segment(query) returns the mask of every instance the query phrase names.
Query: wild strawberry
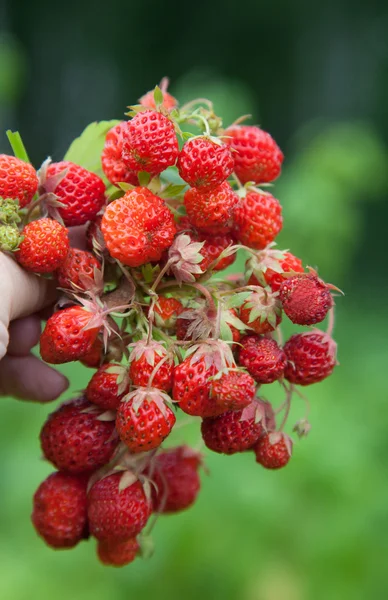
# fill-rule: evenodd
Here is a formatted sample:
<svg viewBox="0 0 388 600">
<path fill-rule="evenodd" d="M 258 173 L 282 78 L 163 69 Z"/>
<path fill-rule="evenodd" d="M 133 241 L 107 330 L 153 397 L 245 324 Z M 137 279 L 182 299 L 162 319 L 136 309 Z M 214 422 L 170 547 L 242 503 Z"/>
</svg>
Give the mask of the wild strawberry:
<svg viewBox="0 0 388 600">
<path fill-rule="evenodd" d="M 186 446 L 181 446 L 163 451 L 154 458 L 148 471 L 148 475 L 154 483 L 156 487 L 152 486 L 152 496 L 154 511 L 165 514 L 178 512 L 189 508 L 195 501 L 200 489 L 200 479 L 198 473 L 198 469 L 201 463 L 201 459 L 199 454 Z"/>
<path fill-rule="evenodd" d="M 221 372 L 213 380 L 211 386 L 211 395 L 215 400 L 217 405 L 225 411 L 242 410 L 251 403 L 255 395 L 256 388 L 254 379 L 247 373 L 241 370 L 230 370 Z"/>
<path fill-rule="evenodd" d="M 209 191 L 214 189 L 225 181 L 232 173 L 234 166 L 234 161 L 232 153 L 227 145 L 220 143 L 204 136 L 189 139 L 184 145 L 179 155 L 177 165 L 181 178 L 192 187 L 197 189 L 202 192 Z"/>
<path fill-rule="evenodd" d="M 95 174 L 78 165 L 68 161 L 64 161 L 57 163 L 52 163 L 48 166 L 46 180 L 43 184 L 44 189 L 48 186 L 51 178 L 64 174 L 53 190 L 59 202 L 65 205 L 58 208 L 58 212 L 66 226 L 70 226 L 81 225 L 95 218 L 97 214 L 105 203 L 105 185 L 101 179 Z"/>
<path fill-rule="evenodd" d="M 91 488 L 88 495 L 88 516 L 90 533 L 100 541 L 117 543 L 124 542 L 140 533 L 145 526 L 151 513 L 151 504 L 147 499 L 141 483 L 137 480 L 126 488 L 123 484 L 127 473 L 118 472 L 100 479 Z"/>
<path fill-rule="evenodd" d="M 284 352 L 273 339 L 268 338 L 254 334 L 243 336 L 240 343 L 242 347 L 239 350 L 238 360 L 240 365 L 246 368 L 255 381 L 262 384 L 271 383 L 283 377 L 285 366 L 286 368 L 286 356 Z"/>
<path fill-rule="evenodd" d="M 211 264 L 214 271 L 219 271 L 224 269 L 233 264 L 236 258 L 236 253 L 231 253 L 217 261 L 223 251 L 234 244 L 234 239 L 230 234 L 216 235 L 209 235 L 198 233 L 198 241 L 205 242 L 200 252 L 204 258 L 199 265 L 203 272 L 206 272 Z"/>
<path fill-rule="evenodd" d="M 281 286 L 279 296 L 286 314 L 293 323 L 301 325 L 312 325 L 320 322 L 325 319 L 328 311 L 333 305 L 333 299 L 328 286 L 314 274 L 295 275 L 285 280 Z"/>
<path fill-rule="evenodd" d="M 127 126 L 127 122 L 121 122 L 110 129 L 106 136 L 104 148 L 101 157 L 102 168 L 107 179 L 114 185 L 123 182 L 137 186 L 138 184 L 138 180 L 137 173 L 129 169 L 122 159 L 123 145 L 123 131 L 125 131 Z"/>
<path fill-rule="evenodd" d="M 41 483 L 34 495 L 33 503 L 32 522 L 37 532 L 50 547 L 57 549 L 71 548 L 75 546 L 83 539 L 88 537 L 87 514 L 87 496 L 86 492 L 87 482 L 86 477 L 60 472 L 54 472 Z"/>
<path fill-rule="evenodd" d="M 252 293 L 242 305 L 240 309 L 240 317 L 242 321 L 258 334 L 263 334 L 273 331 L 279 324 L 282 318 L 281 305 L 276 295 L 272 294 L 268 289 L 258 289 L 257 292 Z"/>
<path fill-rule="evenodd" d="M 82 364 L 87 367 L 92 368 L 97 368 L 101 365 L 104 347 L 101 339 L 97 338 L 93 343 L 89 351 L 79 359 Z"/>
<path fill-rule="evenodd" d="M 167 92 L 169 82 L 168 78 L 163 78 L 159 86 L 162 93 L 163 97 L 162 107 L 169 111 L 173 109 L 177 104 L 177 101 L 172 95 Z M 141 97 L 139 100 L 139 104 L 149 109 L 156 109 L 156 106 L 154 96 L 154 90 L 151 90 Z"/>
<path fill-rule="evenodd" d="M 286 342 L 284 349 L 287 359 L 287 364 L 285 370 L 285 378 L 291 383 L 299 385 L 308 385 L 319 382 L 329 376 L 332 372 L 337 363 L 336 358 L 336 345 L 330 336 L 317 330 L 313 331 L 294 335 Z"/>
<path fill-rule="evenodd" d="M 139 388 L 126 396 L 121 402 L 117 410 L 116 427 L 121 440 L 124 442 L 132 453 L 136 453 L 145 452 L 157 448 L 170 433 L 176 421 L 175 415 L 165 402 L 171 400 L 168 396 L 160 390 L 153 388 Z"/>
<path fill-rule="evenodd" d="M 282 209 L 279 201 L 270 194 L 254 191 L 249 191 L 245 197 L 237 207 L 234 213 L 234 234 L 241 243 L 251 248 L 258 249 L 263 249 L 274 240 L 282 228 Z"/>
<path fill-rule="evenodd" d="M 171 246 L 176 232 L 173 215 L 165 204 L 164 201 L 146 188 L 137 187 L 118 199 L 109 204 L 103 216 L 101 227 L 106 245 L 112 257 L 131 267 L 137 267 L 151 261 L 156 262 L 160 260 L 164 250 Z"/>
<path fill-rule="evenodd" d="M 87 355 L 92 349 L 101 328 L 101 326 L 92 326 L 94 315 L 80 306 L 72 306 L 54 313 L 48 320 L 40 338 L 40 353 L 43 360 L 51 364 L 60 364 L 77 360 Z"/>
<path fill-rule="evenodd" d="M 224 134 L 226 143 L 230 144 L 231 148 L 235 151 L 233 154 L 235 162 L 235 173 L 242 183 L 253 182 L 259 184 L 273 181 L 280 175 L 282 162 L 284 157 L 280 149 L 269 133 L 266 132 L 255 126 L 234 125 L 227 129 Z"/>
<path fill-rule="evenodd" d="M 48 218 L 42 218 L 31 222 L 24 227 L 22 231 L 23 241 L 19 244 L 19 248 L 15 255 L 19 263 L 27 270 L 37 273 L 49 273 L 54 271 L 62 265 L 66 258 L 69 248 L 68 230 L 56 221 Z"/>
<path fill-rule="evenodd" d="M 254 411 L 250 418 L 244 418 L 244 410 L 234 411 L 226 412 L 214 418 L 207 418 L 202 421 L 201 430 L 202 436 L 206 446 L 215 452 L 226 454 L 233 454 L 237 452 L 242 452 L 252 447 L 264 432 L 262 420 L 256 422 Z"/>
<path fill-rule="evenodd" d="M 188 217 L 193 226 L 202 232 L 214 235 L 227 233 L 231 231 L 233 222 L 233 216 L 239 203 L 239 198 L 228 182 L 224 182 L 209 192 L 203 192 L 194 188 L 187 190 L 184 196 L 184 202 Z"/>
<path fill-rule="evenodd" d="M 102 411 L 83 398 L 78 398 L 63 404 L 49 415 L 41 431 L 40 437 L 42 450 L 45 458 L 53 464 L 57 469 L 71 473 L 89 473 L 108 463 L 118 443 L 117 435 L 114 435 L 114 420 L 101 420 Z"/>
<path fill-rule="evenodd" d="M 127 167 L 134 172 L 145 171 L 153 175 L 159 174 L 170 166 L 174 165 L 179 153 L 179 148 L 174 125 L 170 119 L 161 113 L 153 110 L 149 110 L 139 113 L 131 120 L 127 123 L 127 127 L 123 132 L 123 149 L 122 158 Z"/>
<path fill-rule="evenodd" d="M 118 383 L 118 379 L 121 371 L 125 368 L 113 363 L 103 365 L 98 369 L 89 382 L 85 392 L 86 399 L 90 402 L 105 410 L 116 410 L 125 394 L 129 392 L 129 379 L 124 377 L 122 382 Z"/>
<path fill-rule="evenodd" d="M 291 272 L 300 273 L 304 272 L 302 261 L 289 252 L 284 252 L 268 248 L 260 252 L 255 256 L 251 257 L 247 262 L 246 268 L 251 274 L 248 281 L 248 285 L 270 286 L 273 292 L 278 292 L 286 276 L 285 274 Z"/>
<path fill-rule="evenodd" d="M 38 185 L 38 178 L 35 170 L 31 165 L 16 157 L 0 154 L 0 197 L 13 199 L 19 201 L 20 209 L 28 205 L 37 191 Z"/>
<path fill-rule="evenodd" d="M 256 456 L 256 461 L 264 467 L 268 469 L 278 469 L 287 465 L 291 457 L 292 445 L 291 439 L 286 435 L 280 432 L 271 432 L 269 433 L 265 433 L 258 441 L 254 448 Z"/>
<path fill-rule="evenodd" d="M 130 357 L 130 362 L 129 375 L 133 385 L 144 387 L 151 386 L 169 392 L 172 387 L 172 382 L 173 368 L 174 364 L 171 356 L 167 351 L 162 344 L 152 341 L 147 343 L 147 340 L 140 340 L 133 345 Z M 149 380 L 152 374 L 152 381 Z"/>
<path fill-rule="evenodd" d="M 95 278 L 95 270 L 101 270 L 101 263 L 90 252 L 74 248 L 70 248 L 64 261 L 56 272 L 56 276 L 60 287 L 72 290 L 77 290 L 85 291 L 91 288 L 91 286 L 96 285 Z"/>
<path fill-rule="evenodd" d="M 125 541 L 119 542 L 105 542 L 97 541 L 97 554 L 99 559 L 104 565 L 116 567 L 124 566 L 134 561 L 140 548 L 135 536 Z"/>
<path fill-rule="evenodd" d="M 181 302 L 175 298 L 171 297 L 159 296 L 154 310 L 155 316 L 155 322 L 156 326 L 173 333 L 176 328 L 176 323 L 178 315 L 183 312 L 184 308 Z"/>
</svg>

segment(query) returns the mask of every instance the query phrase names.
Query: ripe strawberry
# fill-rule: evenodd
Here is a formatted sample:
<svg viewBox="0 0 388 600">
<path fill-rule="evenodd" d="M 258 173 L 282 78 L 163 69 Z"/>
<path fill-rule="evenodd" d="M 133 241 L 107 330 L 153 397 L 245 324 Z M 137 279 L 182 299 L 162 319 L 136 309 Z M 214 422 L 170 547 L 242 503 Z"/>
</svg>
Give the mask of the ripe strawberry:
<svg viewBox="0 0 388 600">
<path fill-rule="evenodd" d="M 133 345 L 130 357 L 130 362 L 129 375 L 134 386 L 148 387 L 148 385 L 169 392 L 172 387 L 172 380 L 174 363 L 172 358 L 163 345 L 157 342 L 152 341 L 148 343 L 146 340 L 140 340 Z M 154 374 L 151 383 L 150 378 L 154 371 L 157 365 L 160 365 Z"/>
<path fill-rule="evenodd" d="M 156 326 L 168 332 L 173 333 L 176 329 L 176 323 L 178 315 L 183 312 L 184 308 L 181 302 L 175 298 L 168 298 L 164 296 L 159 296 L 154 310 L 155 314 L 155 322 Z"/>
<path fill-rule="evenodd" d="M 138 180 L 137 173 L 129 169 L 122 159 L 123 145 L 123 134 L 126 130 L 127 122 L 121 122 L 110 129 L 106 136 L 105 142 L 101 157 L 102 168 L 107 179 L 114 185 L 123 182 L 137 186 L 138 184 Z"/>
<path fill-rule="evenodd" d="M 84 398 L 78 398 L 63 404 L 49 415 L 41 431 L 40 437 L 42 450 L 45 458 L 53 464 L 57 469 L 71 473 L 89 473 L 109 462 L 118 443 L 117 435 L 114 435 L 114 420 L 99 420 L 103 411 L 91 404 Z"/>
<path fill-rule="evenodd" d="M 117 382 L 120 370 L 125 368 L 113 363 L 101 365 L 89 382 L 85 392 L 86 399 L 90 402 L 105 410 L 116 410 L 125 394 L 129 392 L 129 380 L 125 378 L 120 386 Z M 122 391 L 119 389 L 122 387 Z"/>
<path fill-rule="evenodd" d="M 217 405 L 225 411 L 229 411 L 242 410 L 251 403 L 255 395 L 256 388 L 254 379 L 247 373 L 241 370 L 231 370 L 222 372 L 220 376 L 213 379 L 211 386 L 211 395 L 215 400 Z"/>
<path fill-rule="evenodd" d="M 63 288 L 85 291 L 97 284 L 94 280 L 94 275 L 95 269 L 100 270 L 102 265 L 90 252 L 74 248 L 70 248 L 64 261 L 56 272 L 59 286 Z"/>
<path fill-rule="evenodd" d="M 254 334 L 243 336 L 240 342 L 242 346 L 239 350 L 239 354 L 238 359 L 241 366 L 245 367 L 257 383 L 271 383 L 283 377 L 285 366 L 286 368 L 286 356 L 284 352 L 273 339 L 268 338 Z"/>
<path fill-rule="evenodd" d="M 237 207 L 234 213 L 234 233 L 237 239 L 243 244 L 251 248 L 258 249 L 263 249 L 274 240 L 282 228 L 282 208 L 278 200 L 269 194 L 255 191 L 249 191 L 243 200 Z"/>
<path fill-rule="evenodd" d="M 217 406 L 215 399 L 211 397 L 211 380 L 208 379 L 215 375 L 217 371 L 215 364 L 206 369 L 205 359 L 203 358 L 193 363 L 191 356 L 186 359 L 174 369 L 173 384 L 173 390 L 172 395 L 174 400 L 178 402 L 180 408 L 189 415 L 207 417 L 214 416 L 223 412 L 223 409 Z"/>
<path fill-rule="evenodd" d="M 237 176 L 243 184 L 249 182 L 262 183 L 271 182 L 277 178 L 280 174 L 284 156 L 280 149 L 269 133 L 266 132 L 255 126 L 233 125 L 224 132 L 226 144 L 227 142 L 234 151 L 235 171 Z"/>
<path fill-rule="evenodd" d="M 285 279 L 285 273 L 293 272 L 300 273 L 304 272 L 302 261 L 289 252 L 281 252 L 270 250 L 263 250 L 263 258 L 259 257 L 249 261 L 250 265 L 252 269 L 252 273 L 248 281 L 248 285 L 266 285 L 270 286 L 273 292 L 278 292 Z M 279 258 L 275 257 L 271 258 L 271 254 L 280 254 Z M 275 270 L 268 265 L 271 263 Z"/>
<path fill-rule="evenodd" d="M 104 349 L 102 340 L 98 337 L 93 343 L 89 351 L 79 359 L 82 364 L 87 367 L 92 368 L 99 368 L 101 364 L 102 360 L 103 352 Z"/>
<path fill-rule="evenodd" d="M 285 343 L 284 350 L 288 361 L 285 370 L 285 378 L 291 383 L 301 385 L 308 385 L 319 382 L 329 376 L 332 372 L 337 363 L 336 358 L 336 345 L 330 336 L 317 330 L 313 331 L 294 335 Z"/>
<path fill-rule="evenodd" d="M 209 192 L 203 192 L 194 188 L 187 190 L 184 196 L 184 202 L 188 217 L 192 225 L 202 232 L 214 235 L 227 233 L 231 231 L 233 222 L 233 217 L 236 211 L 236 207 L 241 201 L 228 182 L 224 182 Z"/>
<path fill-rule="evenodd" d="M 282 319 L 281 305 L 277 296 L 266 289 L 258 289 L 258 291 L 251 294 L 243 304 L 240 309 L 240 320 L 247 325 L 257 333 L 262 334 L 274 331 Z"/>
<path fill-rule="evenodd" d="M 22 231 L 23 240 L 19 245 L 19 249 L 15 254 L 18 261 L 25 269 L 37 273 L 49 273 L 54 271 L 62 265 L 66 258 L 69 248 L 68 230 L 56 221 L 48 218 L 42 218 L 26 225 Z"/>
<path fill-rule="evenodd" d="M 38 178 L 35 170 L 31 165 L 16 157 L 0 154 L 0 197 L 13 199 L 19 201 L 20 209 L 28 205 L 37 191 L 38 185 Z"/>
<path fill-rule="evenodd" d="M 278 469 L 286 466 L 289 461 L 291 456 L 292 444 L 291 439 L 286 435 L 280 432 L 273 432 L 269 433 L 265 433 L 258 441 L 254 449 L 256 456 L 256 461 L 264 467 L 268 469 Z"/>
<path fill-rule="evenodd" d="M 201 483 L 198 473 L 198 469 L 201 463 L 201 459 L 199 454 L 186 446 L 181 446 L 166 450 L 155 456 L 148 471 L 148 475 L 154 483 L 156 487 L 152 486 L 152 498 L 154 510 L 162 514 L 175 513 L 189 508 L 195 501 L 199 492 Z"/>
<path fill-rule="evenodd" d="M 328 311 L 333 305 L 333 299 L 328 286 L 312 272 L 308 274 L 296 275 L 285 280 L 281 286 L 279 294 L 283 307 L 285 313 L 293 323 L 301 325 L 312 325 L 320 322 L 325 319 Z"/>
<path fill-rule="evenodd" d="M 87 496 L 86 492 L 87 482 L 86 477 L 60 472 L 54 472 L 41 483 L 34 495 L 33 502 L 32 522 L 37 532 L 50 547 L 57 549 L 72 548 L 82 540 L 88 537 L 87 514 Z"/>
<path fill-rule="evenodd" d="M 101 227 L 106 245 L 112 257 L 117 259 L 127 266 L 136 267 L 151 261 L 156 262 L 160 260 L 164 251 L 172 244 L 176 231 L 173 215 L 165 204 L 164 201 L 146 188 L 137 187 L 118 199 L 109 204 L 103 216 Z"/>
<path fill-rule="evenodd" d="M 153 110 L 146 110 L 148 111 L 138 113 L 133 119 L 128 122 L 125 130 L 123 130 L 123 149 L 122 158 L 127 167 L 134 172 L 145 171 L 153 175 L 159 174 L 170 166 L 174 165 L 179 153 L 179 148 L 174 125 L 170 119 L 161 113 Z"/>
<path fill-rule="evenodd" d="M 48 166 L 46 182 L 42 183 L 44 188 L 49 187 L 50 178 L 58 176 L 62 173 L 65 173 L 64 177 L 60 180 L 53 190 L 58 199 L 64 206 L 58 208 L 58 212 L 66 226 L 72 226 L 81 225 L 95 218 L 97 214 L 105 203 L 105 185 L 101 179 L 95 174 L 78 165 L 68 161 L 63 161 L 56 163 L 52 163 Z"/>
<path fill-rule="evenodd" d="M 200 252 L 204 258 L 202 262 L 199 265 L 202 271 L 206 272 L 212 263 L 217 260 L 223 251 L 234 244 L 234 238 L 229 234 L 209 235 L 198 233 L 198 241 L 205 242 Z M 232 253 L 228 256 L 225 256 L 212 267 L 214 271 L 219 271 L 224 269 L 233 264 L 236 258 L 236 253 Z"/>
<path fill-rule="evenodd" d="M 177 105 L 177 101 L 172 95 L 167 92 L 169 82 L 168 78 L 163 78 L 163 79 L 159 86 L 161 91 L 163 95 L 163 102 L 161 106 L 166 110 L 171 111 Z M 149 109 L 156 109 L 156 106 L 154 96 L 154 90 L 151 90 L 144 95 L 139 99 L 139 103 L 143 106 Z"/>
<path fill-rule="evenodd" d="M 124 566 L 134 561 L 140 548 L 135 536 L 123 542 L 105 542 L 97 541 L 97 554 L 99 559 L 104 565 L 118 567 Z"/>
<path fill-rule="evenodd" d="M 225 181 L 233 172 L 234 164 L 232 153 L 227 145 L 217 142 L 206 136 L 190 138 L 184 145 L 179 155 L 177 165 L 181 178 L 192 187 L 197 189 L 202 192 L 208 192 L 214 189 Z"/>
<path fill-rule="evenodd" d="M 124 542 L 138 535 L 145 526 L 151 513 L 151 504 L 147 499 L 141 483 L 137 481 L 126 487 L 120 486 L 127 473 L 117 472 L 101 479 L 92 486 L 88 495 L 88 514 L 90 533 L 100 541 L 112 543 Z"/>
<path fill-rule="evenodd" d="M 86 310 L 80 306 L 72 306 L 54 313 L 48 320 L 40 338 L 40 353 L 43 360 L 51 364 L 60 364 L 77 360 L 88 355 L 92 349 L 101 328 L 100 326 L 90 327 L 94 314 Z"/>
<path fill-rule="evenodd" d="M 231 455 L 232 454 L 245 451 L 252 447 L 257 441 L 264 431 L 262 421 L 256 422 L 254 417 L 247 419 L 243 419 L 243 410 L 226 412 L 216 417 L 203 419 L 201 427 L 201 431 L 204 442 L 207 447 L 215 452 Z"/>
<path fill-rule="evenodd" d="M 170 408 L 165 404 L 165 400 L 171 400 L 168 396 L 156 388 L 138 388 L 122 400 L 117 410 L 116 427 L 121 440 L 124 442 L 132 453 L 136 453 L 145 452 L 157 448 L 170 433 L 175 423 L 176 419 L 174 414 Z"/>
</svg>

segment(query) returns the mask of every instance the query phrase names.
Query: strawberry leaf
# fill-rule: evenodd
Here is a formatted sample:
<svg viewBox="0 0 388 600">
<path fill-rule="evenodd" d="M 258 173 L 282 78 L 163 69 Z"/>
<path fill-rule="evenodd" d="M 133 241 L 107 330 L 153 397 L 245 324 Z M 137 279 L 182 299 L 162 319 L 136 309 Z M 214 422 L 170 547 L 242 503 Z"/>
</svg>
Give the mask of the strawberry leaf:
<svg viewBox="0 0 388 600">
<path fill-rule="evenodd" d="M 75 163 L 93 172 L 100 174 L 102 173 L 101 160 L 101 155 L 104 145 L 106 134 L 113 126 L 117 125 L 120 121 L 116 120 L 93 122 L 86 127 L 79 137 L 72 142 L 63 159 Z"/>
</svg>

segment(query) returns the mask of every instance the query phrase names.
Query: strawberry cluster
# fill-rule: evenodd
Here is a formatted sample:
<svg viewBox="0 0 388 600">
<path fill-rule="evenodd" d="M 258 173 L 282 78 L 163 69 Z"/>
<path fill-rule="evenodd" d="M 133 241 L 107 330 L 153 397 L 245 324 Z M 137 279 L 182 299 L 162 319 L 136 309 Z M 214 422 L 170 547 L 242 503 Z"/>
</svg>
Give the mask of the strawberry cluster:
<svg viewBox="0 0 388 600">
<path fill-rule="evenodd" d="M 43 426 L 40 437 L 44 457 L 57 469 L 35 491 L 32 520 L 38 534 L 53 548 L 70 548 L 91 536 L 97 540 L 97 556 L 106 565 L 122 566 L 148 550 L 151 516 L 182 511 L 194 503 L 200 487 L 201 454 L 185 446 L 161 448 L 182 413 L 201 419 L 201 437 L 206 448 L 221 454 L 248 452 L 266 469 L 280 469 L 289 462 L 293 444 L 285 429 L 295 391 L 303 399 L 298 387 L 317 383 L 331 374 L 336 364 L 336 345 L 331 336 L 334 320 L 332 287 L 288 251 L 277 250 L 274 241 L 283 226 L 280 202 L 261 186 L 278 178 L 284 156 L 271 136 L 259 128 L 238 123 L 226 129 L 208 101 L 195 100 L 179 108 L 164 83 L 129 109 L 129 120 L 115 123 L 106 133 L 100 164 L 93 173 L 69 159 L 54 164 L 48 158 L 37 173 L 25 159 L 0 155 L 0 249 L 12 253 L 24 270 L 57 279 L 59 299 L 39 338 L 41 359 L 53 365 L 77 360 L 95 370 L 83 394 L 56 409 Z M 285 315 L 295 325 L 314 326 L 329 315 L 327 330 L 306 329 L 283 342 L 280 324 Z M 70 248 L 68 228 L 84 224 L 86 249 Z M 264 396 L 272 382 L 284 389 L 285 402 L 275 408 Z M 238 252 L 245 257 L 244 273 L 227 274 L 221 272 L 233 263 Z M 292 429 L 300 436 L 307 435 L 310 425 L 306 414 Z M 197 135 L 183 130 L 187 124 L 198 128 Z"/>
</svg>

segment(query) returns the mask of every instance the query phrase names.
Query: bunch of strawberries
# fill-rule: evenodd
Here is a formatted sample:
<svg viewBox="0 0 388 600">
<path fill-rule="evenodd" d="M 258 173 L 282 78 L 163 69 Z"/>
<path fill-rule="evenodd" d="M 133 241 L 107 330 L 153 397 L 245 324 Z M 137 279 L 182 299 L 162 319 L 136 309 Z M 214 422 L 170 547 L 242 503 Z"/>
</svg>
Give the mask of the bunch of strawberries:
<svg viewBox="0 0 388 600">
<path fill-rule="evenodd" d="M 203 443 L 212 451 L 228 455 L 248 451 L 266 469 L 282 469 L 290 459 L 293 441 L 284 431 L 294 393 L 304 397 L 296 386 L 315 384 L 331 374 L 336 364 L 336 345 L 332 338 L 334 289 L 290 252 L 277 250 L 273 241 L 282 228 L 282 205 L 265 187 L 279 176 L 284 155 L 270 135 L 258 127 L 236 123 L 225 130 L 210 101 L 200 99 L 179 107 L 163 83 L 129 110 L 129 120 L 117 122 L 106 131 L 101 160 L 94 173 L 70 160 L 55 163 L 47 159 L 36 173 L 18 139 L 19 157 L 0 155 L 0 249 L 13 255 L 23 269 L 57 281 L 59 299 L 40 337 L 40 356 L 51 365 L 78 361 L 95 370 L 82 396 L 64 403 L 50 415 L 40 433 L 43 456 L 57 469 L 40 485 L 34 496 L 32 520 L 38 534 L 53 548 L 70 548 L 90 536 L 96 537 L 98 557 L 104 564 L 121 566 L 148 552 L 151 515 L 179 512 L 193 504 L 200 488 L 201 453 L 186 446 L 161 449 L 181 413 L 200 418 Z M 283 344 L 280 326 L 284 315 L 296 325 L 315 326 L 329 315 L 327 332 L 313 328 L 295 334 Z M 275 409 L 263 396 L 267 385 L 276 382 L 284 391 L 284 402 Z M 68 233 L 73 226 L 84 226 L 84 247 L 70 247 Z M 222 274 L 234 261 L 238 252 L 246 258 L 244 273 Z M 293 428 L 300 437 L 306 435 L 311 427 L 305 416 Z"/>
</svg>

